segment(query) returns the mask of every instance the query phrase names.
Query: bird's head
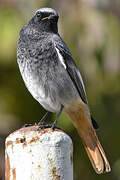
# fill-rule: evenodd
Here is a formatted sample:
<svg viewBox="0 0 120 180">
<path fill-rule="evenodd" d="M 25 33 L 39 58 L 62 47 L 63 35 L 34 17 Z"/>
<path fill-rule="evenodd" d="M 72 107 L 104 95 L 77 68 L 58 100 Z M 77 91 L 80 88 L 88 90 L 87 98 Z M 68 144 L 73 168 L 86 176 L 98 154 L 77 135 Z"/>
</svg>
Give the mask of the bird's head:
<svg viewBox="0 0 120 180">
<path fill-rule="evenodd" d="M 34 16 L 30 21 L 29 23 L 33 25 L 33 26 L 38 28 L 41 31 L 45 31 L 49 32 L 49 31 L 57 33 L 58 31 L 57 25 L 58 19 L 59 18 L 58 14 L 54 9 L 50 8 L 42 8 L 36 11 Z"/>
</svg>

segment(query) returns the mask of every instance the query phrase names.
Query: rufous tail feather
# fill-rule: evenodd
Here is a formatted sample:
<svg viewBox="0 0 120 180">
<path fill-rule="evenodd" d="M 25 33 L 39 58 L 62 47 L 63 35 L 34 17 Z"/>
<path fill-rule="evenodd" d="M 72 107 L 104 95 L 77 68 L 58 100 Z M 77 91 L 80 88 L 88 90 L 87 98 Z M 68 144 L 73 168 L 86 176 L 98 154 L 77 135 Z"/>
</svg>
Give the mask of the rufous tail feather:
<svg viewBox="0 0 120 180">
<path fill-rule="evenodd" d="M 84 105 L 82 106 L 77 106 L 77 108 L 76 109 L 74 105 L 73 107 L 72 105 L 73 109 L 67 109 L 67 113 L 70 117 L 73 122 L 73 123 L 77 129 L 87 153 L 90 160 L 94 169 L 95 169 L 96 173 L 100 174 L 102 173 L 109 172 L 111 169 L 109 163 L 107 159 L 104 151 L 99 141 L 95 131 L 92 125 L 88 111 L 88 110 Z"/>
</svg>

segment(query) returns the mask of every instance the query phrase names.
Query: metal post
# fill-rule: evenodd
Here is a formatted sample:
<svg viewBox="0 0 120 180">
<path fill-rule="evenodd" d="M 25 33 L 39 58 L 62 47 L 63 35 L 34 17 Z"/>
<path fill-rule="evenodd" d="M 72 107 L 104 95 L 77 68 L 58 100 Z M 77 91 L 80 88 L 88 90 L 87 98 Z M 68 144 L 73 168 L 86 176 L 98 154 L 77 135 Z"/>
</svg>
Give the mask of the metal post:
<svg viewBox="0 0 120 180">
<path fill-rule="evenodd" d="M 53 132 L 50 128 L 42 129 L 38 129 L 38 126 L 33 126 L 29 127 L 26 127 L 18 130 L 9 135 L 6 139 L 5 162 L 5 180 L 73 180 L 73 150 L 72 141 L 70 137 L 61 130 L 57 129 L 56 128 Z"/>
</svg>

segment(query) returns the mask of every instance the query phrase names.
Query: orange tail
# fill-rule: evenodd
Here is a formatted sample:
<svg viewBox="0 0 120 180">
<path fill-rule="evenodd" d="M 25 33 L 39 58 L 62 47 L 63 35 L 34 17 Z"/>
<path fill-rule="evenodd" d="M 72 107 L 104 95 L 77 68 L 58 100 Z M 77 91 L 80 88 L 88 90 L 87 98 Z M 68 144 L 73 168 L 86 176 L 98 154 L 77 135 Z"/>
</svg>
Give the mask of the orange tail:
<svg viewBox="0 0 120 180">
<path fill-rule="evenodd" d="M 103 173 L 108 172 L 111 170 L 110 166 L 103 149 L 98 139 L 95 131 L 92 125 L 91 121 L 89 117 L 89 112 L 86 106 L 83 102 L 79 102 L 76 106 L 76 101 L 74 105 L 74 103 L 71 104 L 73 105 L 66 109 L 66 111 L 68 115 L 69 115 L 78 131 L 79 134 L 83 142 L 84 148 L 85 146 L 86 151 L 94 169 L 95 169 L 96 173 L 100 174 Z"/>
</svg>

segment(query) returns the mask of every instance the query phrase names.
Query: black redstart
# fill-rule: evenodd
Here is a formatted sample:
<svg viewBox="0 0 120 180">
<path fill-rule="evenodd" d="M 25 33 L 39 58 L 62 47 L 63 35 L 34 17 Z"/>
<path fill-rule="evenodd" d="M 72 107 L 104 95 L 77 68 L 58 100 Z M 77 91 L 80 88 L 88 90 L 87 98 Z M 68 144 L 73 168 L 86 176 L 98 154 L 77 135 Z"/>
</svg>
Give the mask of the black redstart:
<svg viewBox="0 0 120 180">
<path fill-rule="evenodd" d="M 78 131 L 91 162 L 97 174 L 99 174 L 110 171 L 110 166 L 102 147 L 97 137 L 95 130 L 93 130 L 97 128 L 97 124 L 90 114 L 84 86 L 82 78 L 80 73 L 67 46 L 58 33 L 58 29 L 57 24 L 59 18 L 58 13 L 54 10 L 50 8 L 42 8 L 37 10 L 35 14 L 31 20 L 21 30 L 18 44 L 17 55 L 18 64 L 20 69 L 21 74 L 27 88 L 32 95 L 47 111 L 54 112 L 59 112 L 55 121 L 52 127 L 54 128 L 60 115 L 63 110 L 68 114 Z"/>
</svg>

